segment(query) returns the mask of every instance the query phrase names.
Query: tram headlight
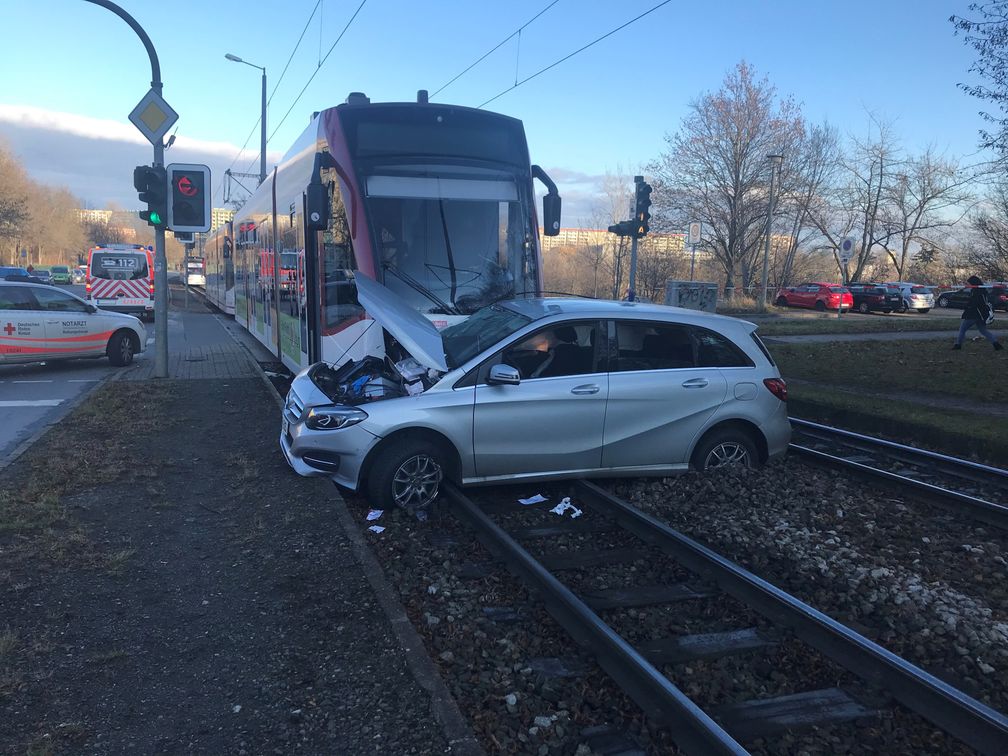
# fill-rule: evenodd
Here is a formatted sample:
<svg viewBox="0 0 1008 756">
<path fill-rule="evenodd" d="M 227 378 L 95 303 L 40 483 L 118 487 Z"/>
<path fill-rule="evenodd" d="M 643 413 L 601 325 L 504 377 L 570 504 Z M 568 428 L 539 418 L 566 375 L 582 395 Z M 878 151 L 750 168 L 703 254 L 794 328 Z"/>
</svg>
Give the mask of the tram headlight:
<svg viewBox="0 0 1008 756">
<path fill-rule="evenodd" d="M 315 430 L 332 430 L 341 429 L 359 423 L 368 417 L 367 413 L 362 410 L 352 407 L 333 405 L 313 407 L 308 413 L 305 423 L 308 428 Z"/>
</svg>

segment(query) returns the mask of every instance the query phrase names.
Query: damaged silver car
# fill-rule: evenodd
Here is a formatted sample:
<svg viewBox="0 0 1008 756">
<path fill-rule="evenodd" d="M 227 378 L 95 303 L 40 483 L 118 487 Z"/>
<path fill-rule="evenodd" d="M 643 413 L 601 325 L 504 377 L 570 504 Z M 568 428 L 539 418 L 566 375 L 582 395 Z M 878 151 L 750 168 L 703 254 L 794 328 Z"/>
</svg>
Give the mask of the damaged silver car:
<svg viewBox="0 0 1008 756">
<path fill-rule="evenodd" d="M 790 438 L 784 382 L 752 323 L 706 313 L 651 304 L 558 298 L 513 299 L 480 309 L 466 320 L 441 330 L 379 283 L 358 274 L 356 284 L 360 303 L 383 331 L 384 352 L 336 365 L 318 362 L 297 375 L 287 396 L 279 442 L 287 461 L 298 474 L 327 476 L 345 488 L 362 492 L 373 506 L 418 509 L 431 504 L 445 478 L 464 485 L 586 477 L 663 476 L 735 463 L 755 467 L 785 452 Z"/>
</svg>

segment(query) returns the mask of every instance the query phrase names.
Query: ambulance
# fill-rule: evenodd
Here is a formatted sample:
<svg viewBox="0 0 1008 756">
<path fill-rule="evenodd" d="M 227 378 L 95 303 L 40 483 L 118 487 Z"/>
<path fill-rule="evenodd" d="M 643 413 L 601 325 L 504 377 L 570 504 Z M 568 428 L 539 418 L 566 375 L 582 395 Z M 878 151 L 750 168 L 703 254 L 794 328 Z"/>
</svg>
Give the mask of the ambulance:
<svg viewBox="0 0 1008 756">
<path fill-rule="evenodd" d="M 146 332 L 143 324 L 134 316 L 101 310 L 66 290 L 42 284 L 0 281 L 0 364 L 37 362 L 106 356 L 112 365 L 123 366 L 130 364 L 136 354 L 142 352 L 146 344 Z"/>
<path fill-rule="evenodd" d="M 101 309 L 132 314 L 154 320 L 154 273 L 153 256 L 150 250 L 141 245 L 125 244 L 113 244 L 95 247 L 90 250 L 85 282 L 86 298 Z"/>
</svg>

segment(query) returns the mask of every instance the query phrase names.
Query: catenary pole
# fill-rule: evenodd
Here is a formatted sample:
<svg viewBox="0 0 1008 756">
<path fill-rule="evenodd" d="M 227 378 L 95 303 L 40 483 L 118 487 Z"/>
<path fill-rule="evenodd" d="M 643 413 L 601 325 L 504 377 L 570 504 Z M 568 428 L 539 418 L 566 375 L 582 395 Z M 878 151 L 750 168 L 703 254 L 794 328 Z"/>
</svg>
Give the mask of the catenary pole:
<svg viewBox="0 0 1008 756">
<path fill-rule="evenodd" d="M 167 319 L 168 285 L 165 246 L 165 230 L 163 225 L 154 226 L 155 256 L 155 359 L 154 376 L 160 378 L 168 378 Z M 110 10 L 124 20 L 134 31 L 143 43 L 149 56 L 152 72 L 151 88 L 160 96 L 163 88 L 157 54 L 152 42 L 146 32 L 131 15 L 114 3 L 104 0 L 86 0 L 86 1 Z M 164 144 L 159 137 L 153 144 L 153 167 L 164 167 Z"/>
</svg>

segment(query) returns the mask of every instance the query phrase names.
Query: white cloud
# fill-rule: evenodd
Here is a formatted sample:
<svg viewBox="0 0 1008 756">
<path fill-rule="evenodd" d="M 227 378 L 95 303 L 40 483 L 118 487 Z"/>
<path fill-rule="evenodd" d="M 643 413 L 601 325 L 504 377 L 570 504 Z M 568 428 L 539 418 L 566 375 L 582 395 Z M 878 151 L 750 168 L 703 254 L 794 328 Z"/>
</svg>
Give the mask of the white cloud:
<svg viewBox="0 0 1008 756">
<path fill-rule="evenodd" d="M 149 164 L 152 158 L 152 146 L 131 123 L 89 117 L 26 106 L 0 104 L 0 134 L 6 147 L 17 157 L 32 178 L 41 183 L 65 187 L 90 207 L 116 206 L 126 208 L 137 208 L 139 204 L 132 182 L 133 167 L 139 164 Z M 181 132 L 172 147 L 165 154 L 165 161 L 205 164 L 211 167 L 214 206 L 222 206 L 221 182 L 227 168 L 243 173 L 252 165 L 251 172 L 258 173 L 258 150 L 244 149 L 240 154 L 237 146 L 222 142 L 188 139 Z M 267 151 L 267 165 L 271 166 L 280 160 L 282 153 Z"/>
</svg>

